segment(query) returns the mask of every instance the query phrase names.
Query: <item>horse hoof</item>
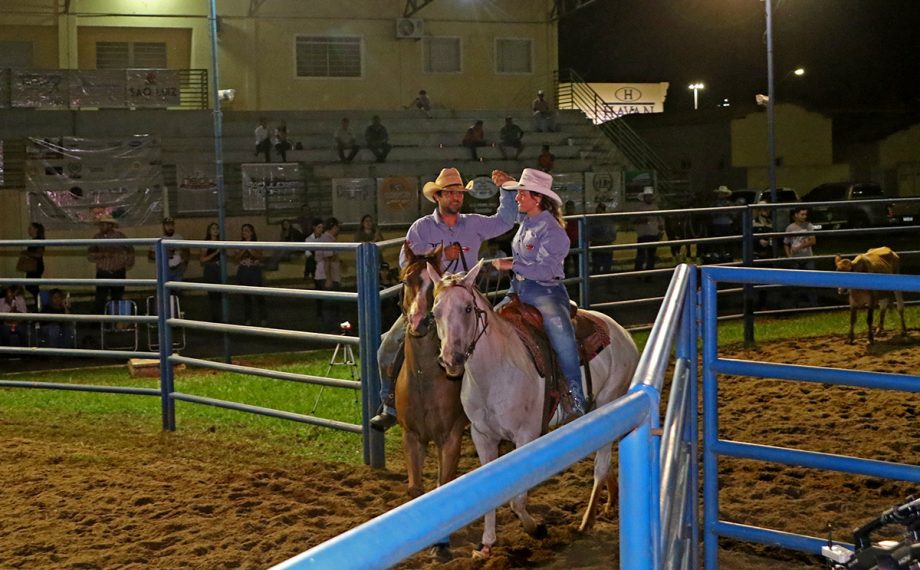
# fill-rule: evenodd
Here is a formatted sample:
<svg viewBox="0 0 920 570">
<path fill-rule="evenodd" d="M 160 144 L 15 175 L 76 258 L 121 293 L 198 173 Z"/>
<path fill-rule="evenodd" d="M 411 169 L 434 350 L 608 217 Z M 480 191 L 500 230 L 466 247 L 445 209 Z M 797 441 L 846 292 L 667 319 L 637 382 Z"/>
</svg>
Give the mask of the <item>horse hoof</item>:
<svg viewBox="0 0 920 570">
<path fill-rule="evenodd" d="M 422 489 L 414 488 L 408 488 L 407 493 L 411 499 L 414 499 L 424 494 L 424 492 Z"/>
<path fill-rule="evenodd" d="M 538 539 L 543 539 L 547 537 L 548 533 L 546 525 L 543 523 L 539 523 L 530 534 L 533 538 Z"/>
<path fill-rule="evenodd" d="M 429 557 L 434 560 L 440 563 L 445 563 L 450 561 L 454 558 L 447 544 L 439 544 L 429 548 Z"/>
<path fill-rule="evenodd" d="M 478 550 L 474 550 L 472 553 L 472 558 L 476 560 L 488 560 L 491 556 L 491 546 L 483 546 Z"/>
</svg>

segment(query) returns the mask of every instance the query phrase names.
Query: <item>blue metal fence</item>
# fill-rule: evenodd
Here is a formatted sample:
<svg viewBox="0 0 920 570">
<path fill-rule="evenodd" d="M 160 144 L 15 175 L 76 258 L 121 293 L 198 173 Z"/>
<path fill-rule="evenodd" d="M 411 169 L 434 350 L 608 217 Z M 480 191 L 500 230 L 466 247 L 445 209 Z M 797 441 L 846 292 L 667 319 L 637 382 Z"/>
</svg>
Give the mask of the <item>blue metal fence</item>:
<svg viewBox="0 0 920 570">
<path fill-rule="evenodd" d="M 826 539 L 749 526 L 720 520 L 718 489 L 718 460 L 720 456 L 743 458 L 920 483 L 920 466 L 865 459 L 861 458 L 724 440 L 718 437 L 718 420 L 717 391 L 719 374 L 726 374 L 842 385 L 920 393 L 920 376 L 767 363 L 719 358 L 717 350 L 717 283 L 763 284 L 920 292 L 920 276 L 773 270 L 723 267 L 707 267 L 702 269 L 703 344 L 704 486 L 705 569 L 712 570 L 718 569 L 718 539 L 722 537 L 751 541 L 817 554 L 828 543 Z"/>
<path fill-rule="evenodd" d="M 278 565 L 277 569 L 386 567 L 395 564 L 563 470 L 603 446 L 619 439 L 620 567 L 641 570 L 659 568 L 664 560 L 675 567 L 692 562 L 696 535 L 696 493 L 659 491 L 663 479 L 672 488 L 680 482 L 693 482 L 697 470 L 696 453 L 695 357 L 696 349 L 696 286 L 695 269 L 684 264 L 676 271 L 626 396 L 400 507 Z M 660 430 L 659 401 L 671 352 L 677 345 L 677 366 L 671 391 L 681 400 L 672 406 Z M 661 519 L 680 529 L 664 541 L 661 535 Z M 667 453 L 679 459 L 664 461 L 664 475 L 658 458 L 662 448 L 661 433 Z M 393 528 L 399 528 L 399 538 L 393 537 Z"/>
</svg>

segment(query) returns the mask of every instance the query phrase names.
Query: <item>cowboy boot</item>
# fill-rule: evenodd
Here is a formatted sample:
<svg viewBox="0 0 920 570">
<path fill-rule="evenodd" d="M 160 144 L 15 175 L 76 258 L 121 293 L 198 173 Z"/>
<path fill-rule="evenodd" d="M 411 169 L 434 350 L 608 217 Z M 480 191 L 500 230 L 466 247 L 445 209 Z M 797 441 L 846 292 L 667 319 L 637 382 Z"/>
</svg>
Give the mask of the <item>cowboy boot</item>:
<svg viewBox="0 0 920 570">
<path fill-rule="evenodd" d="M 385 431 L 397 424 L 395 404 L 395 399 L 393 394 L 389 394 L 385 400 L 381 404 L 376 415 L 368 421 L 372 427 L 381 431 Z"/>
<path fill-rule="evenodd" d="M 582 390 L 580 379 L 574 382 L 567 379 L 568 391 L 567 393 L 569 406 L 564 408 L 566 413 L 562 423 L 567 423 L 584 415 L 587 411 L 587 403 Z"/>
</svg>

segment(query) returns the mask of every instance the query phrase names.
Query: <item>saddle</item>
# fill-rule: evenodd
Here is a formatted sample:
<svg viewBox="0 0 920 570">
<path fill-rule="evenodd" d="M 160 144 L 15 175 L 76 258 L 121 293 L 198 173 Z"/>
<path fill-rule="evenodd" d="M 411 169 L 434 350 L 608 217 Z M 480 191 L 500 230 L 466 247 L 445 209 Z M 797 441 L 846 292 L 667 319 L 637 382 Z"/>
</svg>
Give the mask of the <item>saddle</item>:
<svg viewBox="0 0 920 570">
<path fill-rule="evenodd" d="M 549 423 L 568 390 L 556 355 L 550 344 L 544 328 L 542 316 L 538 310 L 521 302 L 516 294 L 511 294 L 510 301 L 499 308 L 497 313 L 513 327 L 525 346 L 538 372 L 545 380 L 545 392 L 542 427 L 542 433 L 547 433 Z M 570 301 L 570 316 L 575 330 L 576 342 L 579 349 L 579 360 L 585 371 L 587 387 L 586 394 L 589 409 L 593 404 L 593 391 L 592 380 L 588 363 L 610 344 L 609 334 L 603 321 L 583 310 L 579 309 L 575 303 Z"/>
</svg>

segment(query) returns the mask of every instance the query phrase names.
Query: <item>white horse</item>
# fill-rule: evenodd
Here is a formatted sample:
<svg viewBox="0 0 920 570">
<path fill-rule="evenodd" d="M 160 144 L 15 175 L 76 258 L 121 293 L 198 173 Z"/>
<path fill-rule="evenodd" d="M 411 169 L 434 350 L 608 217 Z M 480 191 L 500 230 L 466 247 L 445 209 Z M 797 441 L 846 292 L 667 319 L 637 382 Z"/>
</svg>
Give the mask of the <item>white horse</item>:
<svg viewBox="0 0 920 570">
<path fill-rule="evenodd" d="M 467 273 L 441 276 L 429 265 L 429 277 L 435 286 L 435 302 L 432 310 L 441 342 L 440 359 L 448 374 L 454 377 L 464 373 L 461 392 L 462 405 L 471 423 L 471 434 L 482 465 L 498 458 L 500 440 L 510 440 L 518 448 L 541 436 L 545 381 L 538 373 L 524 345 L 511 325 L 493 311 L 489 302 L 475 287 L 476 278 L 482 266 L 481 262 Z M 630 335 L 614 320 L 602 313 L 590 312 L 606 324 L 611 343 L 590 362 L 594 399 L 599 407 L 625 394 L 638 362 L 638 350 Z M 607 445 L 596 453 L 594 468 L 594 487 L 579 529 L 583 531 L 593 527 L 601 490 L 606 485 L 609 493 L 607 504 L 608 509 L 614 497 L 615 482 L 611 476 L 611 446 Z M 525 492 L 512 500 L 511 507 L 529 534 L 538 536 L 546 530 L 533 519 L 526 509 L 527 496 Z M 487 558 L 496 539 L 494 510 L 485 516 L 481 548 L 473 553 L 474 557 Z M 418 315 L 410 315 L 410 326 L 422 318 Z"/>
</svg>

